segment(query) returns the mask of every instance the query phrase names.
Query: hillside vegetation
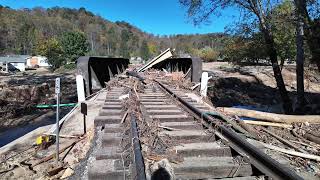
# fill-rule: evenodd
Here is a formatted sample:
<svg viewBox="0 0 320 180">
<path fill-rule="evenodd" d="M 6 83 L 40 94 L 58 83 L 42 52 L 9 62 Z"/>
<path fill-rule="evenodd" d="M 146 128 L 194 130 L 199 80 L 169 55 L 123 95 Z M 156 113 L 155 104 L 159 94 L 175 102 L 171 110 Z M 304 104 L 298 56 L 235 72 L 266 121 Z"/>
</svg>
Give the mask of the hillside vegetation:
<svg viewBox="0 0 320 180">
<path fill-rule="evenodd" d="M 82 50 L 76 55 L 94 55 L 132 57 L 140 56 L 144 59 L 147 59 L 170 47 L 175 48 L 178 53 L 187 53 L 194 55 L 202 56 L 207 60 L 213 60 L 217 58 L 228 36 L 222 33 L 199 35 L 185 35 L 157 36 L 144 32 L 124 21 L 111 22 L 82 8 L 78 9 L 63 8 L 57 7 L 46 9 L 42 8 L 24 9 L 15 10 L 8 7 L 4 7 L 0 6 L 0 55 L 15 54 L 42 54 L 50 56 L 46 51 L 52 51 L 64 57 L 62 52 L 65 51 L 63 41 L 73 36 L 76 41 L 83 35 L 87 41 L 83 44 Z M 73 61 L 74 57 L 67 57 L 66 61 Z"/>
<path fill-rule="evenodd" d="M 100 16 L 87 11 L 85 8 L 75 9 L 56 7 L 46 9 L 39 7 L 31 9 L 22 9 L 16 10 L 9 7 L 0 6 L 0 55 L 16 54 L 43 55 L 47 56 L 55 68 L 73 61 L 79 56 L 86 55 L 91 55 L 121 57 L 142 57 L 145 61 L 156 55 L 162 51 L 170 47 L 175 49 L 177 54 L 182 55 L 188 54 L 192 56 L 199 56 L 205 61 L 209 61 L 224 60 L 235 63 L 270 63 L 269 57 L 262 33 L 259 29 L 257 21 L 250 23 L 244 20 L 231 26 L 226 27 L 227 31 L 223 33 L 197 34 L 191 34 L 187 35 L 183 34 L 158 36 L 143 31 L 127 22 L 121 21 L 112 22 Z M 296 32 L 294 22 L 290 21 L 293 17 L 294 7 L 293 3 L 288 0 L 276 5 L 271 11 L 269 18 L 273 33 L 275 45 L 278 51 L 278 57 L 282 65 L 285 60 L 294 61 L 296 53 L 295 38 Z M 307 63 L 311 58 L 311 54 L 308 46 L 306 46 L 305 54 Z"/>
</svg>

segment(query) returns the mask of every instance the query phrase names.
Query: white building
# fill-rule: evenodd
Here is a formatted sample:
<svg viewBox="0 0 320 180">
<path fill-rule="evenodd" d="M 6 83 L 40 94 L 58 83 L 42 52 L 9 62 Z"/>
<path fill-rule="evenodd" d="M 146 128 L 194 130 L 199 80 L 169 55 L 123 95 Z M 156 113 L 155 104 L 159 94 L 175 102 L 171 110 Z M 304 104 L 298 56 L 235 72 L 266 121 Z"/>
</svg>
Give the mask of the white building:
<svg viewBox="0 0 320 180">
<path fill-rule="evenodd" d="M 5 71 L 14 71 L 18 70 L 21 71 L 25 71 L 26 67 L 26 65 L 27 59 L 31 56 L 25 55 L 12 55 L 8 56 L 0 57 L 0 63 L 1 67 L 5 69 Z"/>
<path fill-rule="evenodd" d="M 29 57 L 27 60 L 27 67 L 33 68 L 38 67 L 43 67 L 47 68 L 52 66 L 48 63 L 48 59 L 46 57 L 42 56 L 31 56 L 33 57 Z"/>
</svg>

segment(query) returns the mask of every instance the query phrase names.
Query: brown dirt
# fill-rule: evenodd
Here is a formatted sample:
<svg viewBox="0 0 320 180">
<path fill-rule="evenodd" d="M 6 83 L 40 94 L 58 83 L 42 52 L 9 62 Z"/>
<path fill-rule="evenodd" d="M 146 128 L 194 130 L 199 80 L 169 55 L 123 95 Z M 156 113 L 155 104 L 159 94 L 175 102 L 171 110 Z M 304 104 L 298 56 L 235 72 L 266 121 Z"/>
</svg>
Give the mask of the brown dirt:
<svg viewBox="0 0 320 180">
<path fill-rule="evenodd" d="M 71 103 L 77 101 L 75 79 L 74 75 L 70 74 L 52 74 L 47 72 L 45 75 L 43 72 L 41 74 L 31 73 L 23 73 L 12 75 L 0 75 L 0 127 L 1 131 L 7 130 L 7 129 L 19 126 L 32 121 L 33 118 L 26 119 L 23 117 L 30 115 L 31 117 L 35 116 L 35 117 L 48 112 L 48 110 L 41 110 L 34 107 L 38 104 L 55 104 L 55 97 L 54 90 L 55 78 L 60 77 L 62 78 L 62 86 L 61 103 Z"/>
<path fill-rule="evenodd" d="M 212 102 L 216 106 L 254 106 L 255 108 L 262 109 L 266 111 L 277 112 L 282 112 L 281 101 L 273 75 L 272 67 L 268 66 L 233 66 L 227 63 L 215 62 L 211 63 L 204 63 L 202 68 L 210 73 L 208 74 L 214 77 L 210 81 L 208 91 L 208 95 Z M 307 114 L 320 114 L 320 74 L 314 71 L 305 68 L 305 96 L 308 103 L 303 111 Z M 296 99 L 296 85 L 295 66 L 286 66 L 282 71 L 283 76 L 289 95 L 295 105 Z"/>
</svg>

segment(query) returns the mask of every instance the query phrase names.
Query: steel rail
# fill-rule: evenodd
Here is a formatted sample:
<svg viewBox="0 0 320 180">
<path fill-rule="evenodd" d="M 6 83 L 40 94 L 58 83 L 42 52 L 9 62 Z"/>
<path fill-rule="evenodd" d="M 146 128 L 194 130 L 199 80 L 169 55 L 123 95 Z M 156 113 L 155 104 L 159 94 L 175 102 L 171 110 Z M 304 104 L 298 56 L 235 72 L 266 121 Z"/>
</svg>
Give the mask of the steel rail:
<svg viewBox="0 0 320 180">
<path fill-rule="evenodd" d="M 131 131 L 132 141 L 134 157 L 136 172 L 136 179 L 142 180 L 146 180 L 145 168 L 144 161 L 141 150 L 141 147 L 139 139 L 137 126 L 136 122 L 136 118 L 134 114 L 132 112 L 131 117 L 131 128 L 130 126 Z"/>
<path fill-rule="evenodd" d="M 236 151 L 241 154 L 245 153 L 244 154 L 249 157 L 250 163 L 254 165 L 257 169 L 264 173 L 268 176 L 274 179 L 289 180 L 302 180 L 303 178 L 298 175 L 293 171 L 289 168 L 283 165 L 276 161 L 259 149 L 250 144 L 249 142 L 227 127 L 218 123 L 216 119 L 215 119 L 209 115 L 204 113 L 199 109 L 195 107 L 177 95 L 164 85 L 160 81 L 154 80 L 156 82 L 170 95 L 174 97 L 181 103 L 194 113 L 196 115 L 200 117 L 208 123 L 213 125 L 218 128 L 218 132 L 222 134 Z"/>
</svg>

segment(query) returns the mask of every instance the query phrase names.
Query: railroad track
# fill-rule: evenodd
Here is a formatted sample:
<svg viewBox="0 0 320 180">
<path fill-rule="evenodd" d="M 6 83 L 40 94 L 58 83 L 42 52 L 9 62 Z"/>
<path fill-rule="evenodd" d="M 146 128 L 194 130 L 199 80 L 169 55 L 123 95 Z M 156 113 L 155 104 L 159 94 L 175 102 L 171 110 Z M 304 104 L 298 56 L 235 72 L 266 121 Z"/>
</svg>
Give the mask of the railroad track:
<svg viewBox="0 0 320 180">
<path fill-rule="evenodd" d="M 119 100 L 120 96 L 128 93 L 125 88 L 114 88 L 109 91 L 99 115 L 95 120 L 96 134 L 96 142 L 93 161 L 88 164 L 89 170 L 88 175 L 89 179 L 214 179 L 264 179 L 303 179 L 287 167 L 277 162 L 247 141 L 245 135 L 235 131 L 221 120 L 208 114 L 211 108 L 191 97 L 183 91 L 172 88 L 156 81 L 143 87 L 142 92 L 130 90 L 129 100 L 125 101 Z M 128 102 L 132 108 L 128 109 Z"/>
</svg>

